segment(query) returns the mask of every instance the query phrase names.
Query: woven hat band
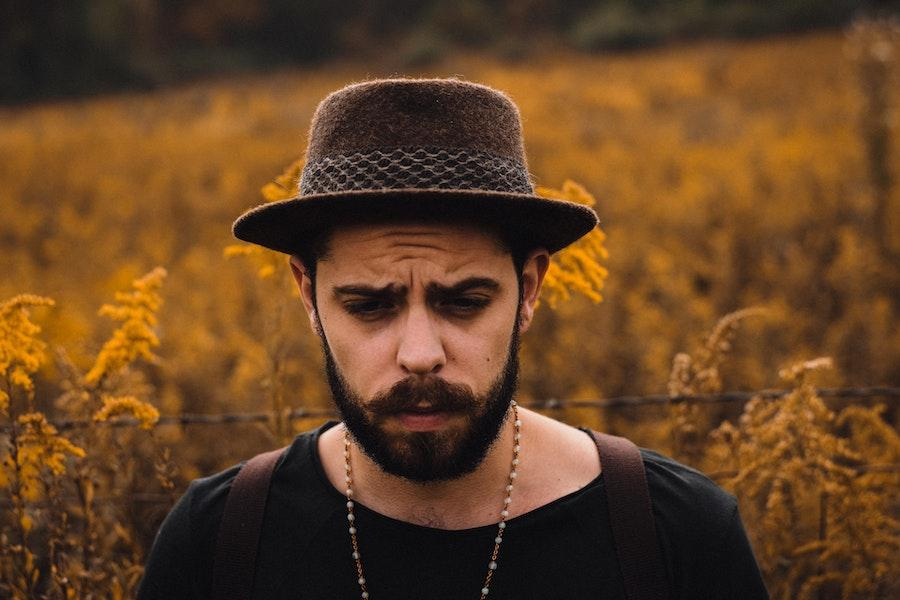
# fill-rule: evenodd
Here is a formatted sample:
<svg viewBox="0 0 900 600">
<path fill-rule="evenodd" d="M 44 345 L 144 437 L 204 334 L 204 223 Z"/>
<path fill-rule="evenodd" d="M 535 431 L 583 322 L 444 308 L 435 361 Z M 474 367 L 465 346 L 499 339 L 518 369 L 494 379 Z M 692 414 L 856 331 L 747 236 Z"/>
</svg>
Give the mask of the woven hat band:
<svg viewBox="0 0 900 600">
<path fill-rule="evenodd" d="M 532 194 L 533 190 L 526 168 L 519 161 L 473 150 L 430 147 L 408 147 L 325 157 L 305 165 L 300 182 L 300 195 L 339 192 L 387 189 L 437 189 L 484 190 L 515 193 Z"/>
</svg>

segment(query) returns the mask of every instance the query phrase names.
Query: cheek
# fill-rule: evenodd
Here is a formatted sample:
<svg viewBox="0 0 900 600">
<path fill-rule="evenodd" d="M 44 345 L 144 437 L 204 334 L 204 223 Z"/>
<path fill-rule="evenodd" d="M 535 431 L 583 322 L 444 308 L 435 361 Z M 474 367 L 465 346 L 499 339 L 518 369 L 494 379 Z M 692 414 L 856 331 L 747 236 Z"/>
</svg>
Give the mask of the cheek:
<svg viewBox="0 0 900 600">
<path fill-rule="evenodd" d="M 508 352 L 513 323 L 510 319 L 508 324 L 467 330 L 450 331 L 445 335 L 448 364 L 445 370 L 448 377 L 458 380 L 465 380 L 479 393 L 485 392 L 495 380 L 504 366 Z"/>
<path fill-rule="evenodd" d="M 353 391 L 365 397 L 370 397 L 375 393 L 395 383 L 397 378 L 389 379 L 395 374 L 393 369 L 395 352 L 392 347 L 390 337 L 384 332 L 376 332 L 361 330 L 337 318 L 329 319 L 323 317 L 323 326 L 331 353 L 339 369 Z"/>
</svg>

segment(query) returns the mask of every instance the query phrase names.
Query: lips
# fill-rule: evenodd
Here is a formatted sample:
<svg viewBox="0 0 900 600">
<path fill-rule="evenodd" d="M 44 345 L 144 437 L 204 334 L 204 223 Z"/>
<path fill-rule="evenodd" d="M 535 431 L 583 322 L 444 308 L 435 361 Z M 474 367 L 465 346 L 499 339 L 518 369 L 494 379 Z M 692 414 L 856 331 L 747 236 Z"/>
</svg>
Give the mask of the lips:
<svg viewBox="0 0 900 600">
<path fill-rule="evenodd" d="M 444 411 L 436 411 L 430 408 L 425 409 L 416 407 L 402 412 L 396 413 L 395 417 L 405 429 L 412 431 L 430 431 L 442 428 L 450 419 L 451 413 Z"/>
</svg>

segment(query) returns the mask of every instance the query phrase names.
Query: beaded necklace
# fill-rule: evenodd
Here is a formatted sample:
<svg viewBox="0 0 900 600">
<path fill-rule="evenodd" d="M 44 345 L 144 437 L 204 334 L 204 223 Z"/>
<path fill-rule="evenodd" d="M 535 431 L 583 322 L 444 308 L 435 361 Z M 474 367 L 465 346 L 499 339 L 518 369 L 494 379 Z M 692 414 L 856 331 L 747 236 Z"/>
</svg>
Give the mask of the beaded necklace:
<svg viewBox="0 0 900 600">
<path fill-rule="evenodd" d="M 506 494 L 500 514 L 500 519 L 493 549 L 481 592 L 480 600 L 485 600 L 489 592 L 493 576 L 498 567 L 498 560 L 500 548 L 506 526 L 514 481 L 517 477 L 517 468 L 519 464 L 520 436 L 521 421 L 518 417 L 516 401 L 510 401 L 514 418 L 514 436 L 513 457 L 511 463 L 511 468 L 505 490 Z M 350 462 L 350 453 L 351 443 L 349 431 L 345 430 L 344 443 L 345 472 L 347 506 L 350 538 L 353 551 L 352 556 L 355 562 L 362 600 L 369 600 L 369 595 L 363 570 L 357 537 L 356 517 L 354 513 L 355 504 L 353 500 L 352 472 Z"/>
</svg>

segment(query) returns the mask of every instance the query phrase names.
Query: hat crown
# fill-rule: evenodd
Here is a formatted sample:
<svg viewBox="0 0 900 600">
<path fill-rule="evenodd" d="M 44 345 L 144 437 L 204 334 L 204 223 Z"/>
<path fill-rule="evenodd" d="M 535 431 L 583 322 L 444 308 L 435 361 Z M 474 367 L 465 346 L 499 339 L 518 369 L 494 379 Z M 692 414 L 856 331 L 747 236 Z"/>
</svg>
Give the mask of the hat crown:
<svg viewBox="0 0 900 600">
<path fill-rule="evenodd" d="M 531 194 L 533 190 L 527 170 L 518 109 L 505 95 L 488 87 L 452 79 L 391 79 L 351 85 L 330 95 L 319 105 L 312 121 L 307 159 L 300 181 L 300 195 L 386 189 L 456 189 Z"/>
<path fill-rule="evenodd" d="M 479 152 L 515 161 L 525 168 L 525 153 L 518 110 L 511 100 L 500 92 L 486 86 L 453 79 L 388 79 L 350 85 L 327 96 L 318 107 L 312 120 L 306 162 L 311 163 L 327 157 L 401 148 L 427 148 L 462 149 Z"/>
</svg>

